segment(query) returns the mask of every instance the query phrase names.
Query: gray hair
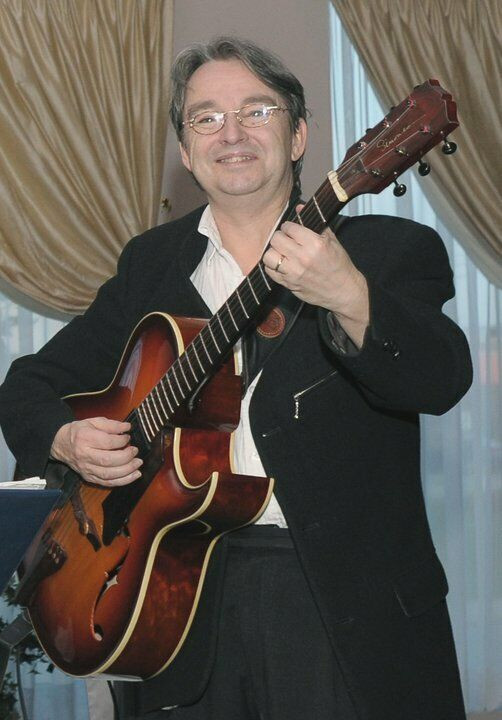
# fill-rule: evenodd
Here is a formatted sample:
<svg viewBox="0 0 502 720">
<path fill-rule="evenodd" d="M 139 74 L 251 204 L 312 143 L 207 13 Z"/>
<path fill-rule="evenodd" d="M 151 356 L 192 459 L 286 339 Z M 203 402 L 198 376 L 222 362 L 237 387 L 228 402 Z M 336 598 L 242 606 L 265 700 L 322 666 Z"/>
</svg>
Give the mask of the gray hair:
<svg viewBox="0 0 502 720">
<path fill-rule="evenodd" d="M 174 62 L 171 73 L 171 90 L 170 117 L 179 141 L 183 143 L 183 117 L 186 89 L 190 77 L 202 65 L 213 60 L 237 59 L 247 66 L 251 72 L 259 78 L 269 87 L 279 93 L 287 108 L 292 130 L 297 131 L 301 119 L 307 119 L 303 86 L 276 55 L 244 39 L 222 36 L 206 44 L 196 43 L 189 46 L 179 53 Z M 300 176 L 303 160 L 303 156 L 292 163 L 294 186 L 300 191 Z"/>
</svg>

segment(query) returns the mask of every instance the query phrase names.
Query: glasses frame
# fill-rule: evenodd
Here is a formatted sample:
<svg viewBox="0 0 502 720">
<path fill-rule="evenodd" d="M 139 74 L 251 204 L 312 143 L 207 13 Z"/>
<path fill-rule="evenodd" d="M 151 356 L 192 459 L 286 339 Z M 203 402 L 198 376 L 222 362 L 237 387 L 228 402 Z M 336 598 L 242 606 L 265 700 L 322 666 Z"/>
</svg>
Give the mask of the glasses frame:
<svg viewBox="0 0 502 720">
<path fill-rule="evenodd" d="M 181 122 L 183 128 L 187 126 L 196 133 L 202 135 L 208 135 L 215 134 L 224 128 L 228 114 L 234 114 L 239 123 L 244 127 L 251 127 L 249 128 L 261 127 L 269 123 L 274 116 L 276 112 L 284 111 L 288 111 L 289 108 L 276 105 L 268 105 L 265 103 L 248 103 L 236 110 L 230 110 L 222 112 L 210 112 L 202 111 L 194 115 L 186 121 Z M 247 125 L 239 115 L 247 107 L 256 106 L 264 108 L 268 111 L 271 111 L 270 114 L 264 121 L 257 125 Z M 216 122 L 220 121 L 221 125 L 217 129 L 206 132 L 195 128 L 195 121 L 198 116 L 205 114 L 213 116 Z"/>
</svg>

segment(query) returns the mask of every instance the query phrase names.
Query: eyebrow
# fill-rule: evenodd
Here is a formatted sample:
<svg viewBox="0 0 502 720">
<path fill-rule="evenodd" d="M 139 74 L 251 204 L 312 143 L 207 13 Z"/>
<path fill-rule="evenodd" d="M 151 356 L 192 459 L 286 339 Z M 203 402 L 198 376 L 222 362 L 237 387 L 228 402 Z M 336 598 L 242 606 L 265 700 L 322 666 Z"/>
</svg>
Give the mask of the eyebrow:
<svg viewBox="0 0 502 720">
<path fill-rule="evenodd" d="M 187 115 L 189 118 L 204 110 L 212 110 L 217 111 L 218 104 L 216 101 L 208 99 L 192 105 L 187 108 Z M 242 101 L 241 108 L 248 104 L 258 102 L 262 102 L 273 105 L 277 105 L 277 100 L 269 95 L 264 94 L 260 95 L 249 96 Z"/>
</svg>

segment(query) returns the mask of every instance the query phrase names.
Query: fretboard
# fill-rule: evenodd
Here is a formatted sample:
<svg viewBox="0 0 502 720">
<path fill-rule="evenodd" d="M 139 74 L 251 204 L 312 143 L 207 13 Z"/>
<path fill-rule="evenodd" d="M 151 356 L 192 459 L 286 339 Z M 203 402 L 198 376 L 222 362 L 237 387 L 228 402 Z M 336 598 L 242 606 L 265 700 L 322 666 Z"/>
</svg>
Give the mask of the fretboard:
<svg viewBox="0 0 502 720">
<path fill-rule="evenodd" d="M 189 401 L 197 391 L 216 370 L 237 342 L 250 322 L 255 318 L 276 285 L 266 273 L 261 259 L 184 351 L 173 363 L 167 372 L 139 405 L 134 413 L 145 437 L 149 443 L 170 422 L 178 408 Z M 287 219 L 300 224 L 316 232 L 321 232 L 346 203 L 339 200 L 334 190 L 333 173 L 328 177 L 299 213 L 294 210 L 286 217 L 282 218 L 281 223 Z"/>
</svg>

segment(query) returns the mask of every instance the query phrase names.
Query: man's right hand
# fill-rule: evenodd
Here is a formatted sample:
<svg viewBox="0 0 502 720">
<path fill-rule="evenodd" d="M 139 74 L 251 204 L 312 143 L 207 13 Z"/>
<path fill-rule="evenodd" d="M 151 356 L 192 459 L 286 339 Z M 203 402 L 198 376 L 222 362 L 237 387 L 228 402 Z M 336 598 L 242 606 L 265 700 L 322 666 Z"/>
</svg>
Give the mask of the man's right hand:
<svg viewBox="0 0 502 720">
<path fill-rule="evenodd" d="M 86 481 L 108 487 L 124 485 L 132 482 L 141 476 L 139 469 L 144 462 L 136 456 L 139 449 L 129 445 L 130 423 L 113 420 L 102 417 L 83 419 L 64 424 L 56 434 L 51 449 L 51 457 L 68 465 L 73 469 Z"/>
</svg>

